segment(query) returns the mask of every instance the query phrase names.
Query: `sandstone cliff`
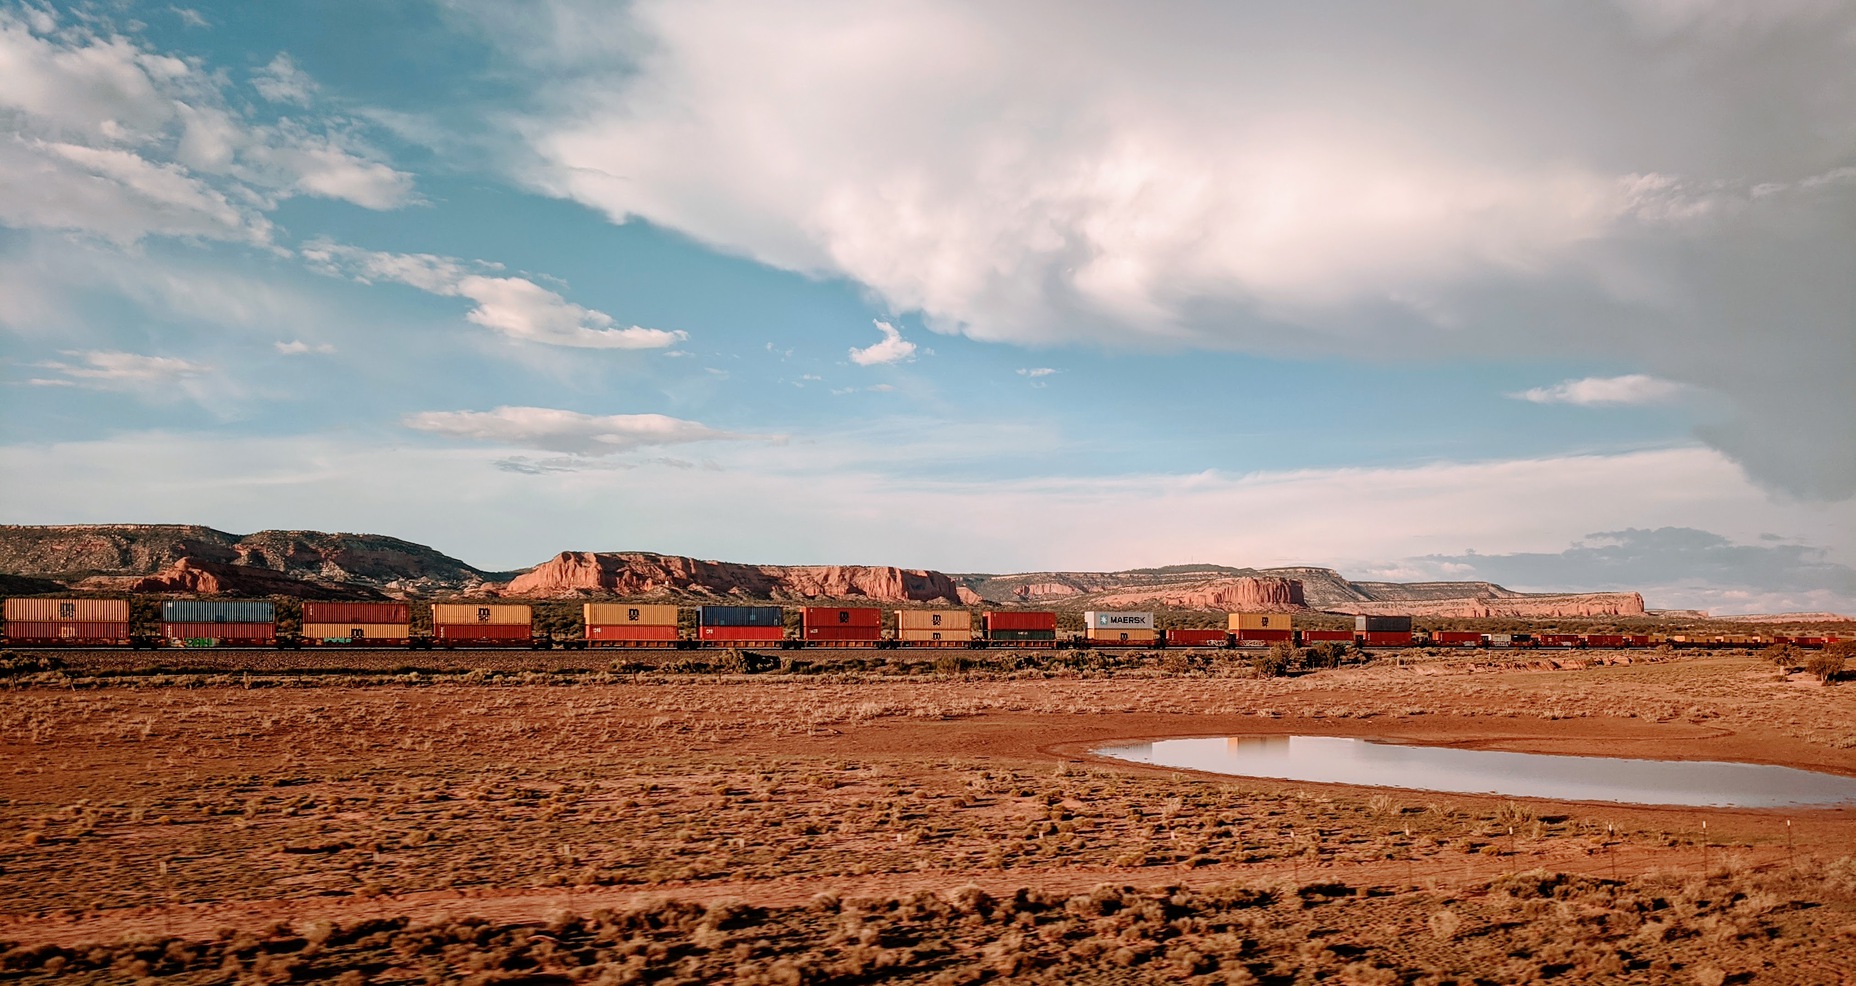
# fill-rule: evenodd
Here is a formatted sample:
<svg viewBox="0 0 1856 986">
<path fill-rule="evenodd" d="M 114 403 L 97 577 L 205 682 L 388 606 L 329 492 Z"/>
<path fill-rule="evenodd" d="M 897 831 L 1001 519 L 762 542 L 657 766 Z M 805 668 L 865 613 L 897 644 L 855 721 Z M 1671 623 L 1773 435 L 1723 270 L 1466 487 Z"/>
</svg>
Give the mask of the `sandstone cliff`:
<svg viewBox="0 0 1856 986">
<path fill-rule="evenodd" d="M 306 599 L 331 600 L 378 600 L 386 598 L 382 593 L 363 586 L 330 584 L 290 577 L 270 570 L 249 565 L 233 565 L 183 558 L 162 571 L 146 576 L 94 576 L 78 581 L 74 587 L 82 590 L 138 593 L 244 597 L 286 596 Z"/>
<path fill-rule="evenodd" d="M 1103 608 L 1122 608 L 1145 603 L 1184 608 L 1218 610 L 1237 612 L 1298 612 L 1307 610 L 1302 583 L 1296 580 L 1277 577 L 1241 577 L 1213 581 L 1171 589 L 1146 589 L 1098 594 L 1093 598 L 1094 604 Z"/>
<path fill-rule="evenodd" d="M 1641 594 L 1631 593 L 1533 594 L 1512 593 L 1504 597 L 1439 598 L 1348 602 L 1326 607 L 1327 612 L 1361 615 L 1410 615 L 1419 617 L 1488 618 L 1632 617 L 1646 615 Z"/>
<path fill-rule="evenodd" d="M 500 595 L 531 598 L 559 598 L 604 595 L 734 597 L 744 599 L 862 599 L 890 603 L 938 601 L 963 605 L 978 603 L 978 598 L 941 573 L 882 566 L 789 566 L 737 564 L 642 552 L 565 552 L 520 575 L 496 590 Z"/>
</svg>

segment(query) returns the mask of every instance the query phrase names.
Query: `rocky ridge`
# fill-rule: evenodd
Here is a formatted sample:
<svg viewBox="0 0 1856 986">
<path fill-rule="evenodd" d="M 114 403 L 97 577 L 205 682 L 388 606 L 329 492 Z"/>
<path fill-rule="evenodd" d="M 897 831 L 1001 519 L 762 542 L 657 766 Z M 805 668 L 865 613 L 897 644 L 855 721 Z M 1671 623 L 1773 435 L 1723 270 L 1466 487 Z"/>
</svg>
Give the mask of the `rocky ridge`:
<svg viewBox="0 0 1856 986">
<path fill-rule="evenodd" d="M 497 594 L 529 598 L 568 598 L 584 596 L 648 596 L 759 599 L 862 599 L 890 603 L 937 601 L 967 606 L 980 602 L 978 597 L 942 573 L 883 566 L 790 566 L 729 563 L 642 552 L 563 552 L 496 589 Z"/>
</svg>

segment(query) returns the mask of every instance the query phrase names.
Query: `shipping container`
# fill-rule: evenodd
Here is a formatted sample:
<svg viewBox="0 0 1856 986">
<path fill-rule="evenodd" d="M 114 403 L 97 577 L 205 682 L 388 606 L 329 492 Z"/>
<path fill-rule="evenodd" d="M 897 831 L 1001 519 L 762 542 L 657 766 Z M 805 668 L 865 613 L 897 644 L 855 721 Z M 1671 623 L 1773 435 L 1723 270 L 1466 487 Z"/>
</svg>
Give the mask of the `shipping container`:
<svg viewBox="0 0 1856 986">
<path fill-rule="evenodd" d="M 817 627 L 831 627 L 882 628 L 882 611 L 878 608 L 865 607 L 851 608 L 823 607 L 803 607 L 801 611 L 802 625 L 808 628 Z"/>
<path fill-rule="evenodd" d="M 435 623 L 432 629 L 433 642 L 441 644 L 492 643 L 501 645 L 524 644 L 532 641 L 532 630 L 528 623 L 473 623 L 457 624 Z"/>
<path fill-rule="evenodd" d="M 873 644 L 883 639 L 883 632 L 881 626 L 805 626 L 802 631 L 802 639 L 809 643 L 832 644 Z"/>
<path fill-rule="evenodd" d="M 1102 646 L 1129 645 L 1138 646 L 1151 646 L 1158 640 L 1157 630 L 1139 628 L 1122 630 L 1106 629 L 1098 629 L 1091 627 L 1084 636 L 1091 644 Z"/>
<path fill-rule="evenodd" d="M 1086 611 L 1084 615 L 1084 626 L 1086 630 L 1153 630 L 1156 626 L 1153 612 L 1126 612 Z"/>
<path fill-rule="evenodd" d="M 984 623 L 989 635 L 997 631 L 1056 631 L 1056 616 L 1055 612 L 1029 611 L 989 611 L 984 614 Z"/>
<path fill-rule="evenodd" d="M 1584 640 L 1585 646 L 1592 648 L 1616 649 L 1630 646 L 1629 636 L 1622 634 L 1586 634 Z"/>
<path fill-rule="evenodd" d="M 1584 640 L 1580 635 L 1572 634 L 1544 634 L 1538 636 L 1537 641 L 1538 645 L 1544 647 L 1573 648 L 1582 646 Z"/>
<path fill-rule="evenodd" d="M 315 602 L 305 601 L 302 605 L 302 623 L 307 624 L 408 624 L 410 620 L 410 607 L 407 603 L 385 602 Z"/>
<path fill-rule="evenodd" d="M 1354 633 L 1412 633 L 1412 616 L 1356 615 Z"/>
<path fill-rule="evenodd" d="M 993 629 L 987 631 L 986 636 L 989 641 L 1007 642 L 1055 641 L 1056 637 L 1055 629 L 1040 630 Z"/>
<path fill-rule="evenodd" d="M 1241 629 L 1230 632 L 1237 646 L 1249 646 L 1266 645 L 1281 642 L 1289 642 L 1293 640 L 1293 631 L 1289 629 Z"/>
<path fill-rule="evenodd" d="M 784 628 L 784 613 L 781 607 L 773 606 L 702 606 L 697 608 L 697 625 L 705 627 Z"/>
<path fill-rule="evenodd" d="M 171 642 L 187 646 L 211 646 L 217 644 L 248 646 L 273 644 L 275 640 L 275 629 L 272 623 L 242 622 L 164 622 L 162 636 Z"/>
<path fill-rule="evenodd" d="M 275 617 L 273 604 L 268 601 L 231 601 L 171 600 L 162 603 L 162 621 L 166 623 L 187 624 L 229 623 L 272 623 Z"/>
<path fill-rule="evenodd" d="M 895 613 L 898 631 L 911 630 L 970 630 L 972 626 L 972 613 L 966 610 L 899 610 Z"/>
<path fill-rule="evenodd" d="M 532 611 L 530 606 L 516 604 L 436 603 L 431 606 L 431 621 L 434 626 L 442 624 L 452 626 L 483 625 L 521 626 L 526 627 L 532 624 Z"/>
<path fill-rule="evenodd" d="M 590 624 L 585 627 L 586 641 L 595 646 L 614 646 L 647 645 L 652 646 L 673 645 L 681 638 L 677 625 L 641 625 L 633 624 L 611 625 Z"/>
<path fill-rule="evenodd" d="M 1636 647 L 1645 647 L 1650 645 L 1652 641 L 1650 635 L 1644 634 L 1629 634 L 1625 636 L 1627 642 L 1625 646 Z"/>
<path fill-rule="evenodd" d="M 780 643 L 785 641 L 785 631 L 783 626 L 750 626 L 704 625 L 699 628 L 699 638 L 704 642 L 729 643 Z"/>
<path fill-rule="evenodd" d="M 1412 645 L 1413 636 L 1410 632 L 1390 631 L 1368 631 L 1362 635 L 1364 647 L 1408 647 Z"/>
<path fill-rule="evenodd" d="M 1436 645 L 1450 647 L 1479 647 L 1483 641 L 1482 634 L 1474 631 L 1432 631 L 1430 635 L 1431 642 Z"/>
<path fill-rule="evenodd" d="M 7 598 L 4 604 L 4 617 L 5 621 L 34 622 L 117 623 L 130 621 L 129 602 L 123 599 L 43 598 Z"/>
<path fill-rule="evenodd" d="M 404 622 L 398 623 L 304 622 L 299 635 L 307 643 L 360 643 L 390 645 L 402 645 L 411 638 L 410 625 Z"/>
<path fill-rule="evenodd" d="M 1227 620 L 1227 629 L 1231 631 L 1248 630 L 1293 630 L 1293 617 L 1287 614 L 1273 613 L 1229 613 Z"/>
<path fill-rule="evenodd" d="M 89 644 L 127 644 L 130 639 L 130 625 L 127 621 L 95 622 L 51 621 L 24 621 L 8 619 L 5 624 L 5 639 L 10 644 L 61 644 L 66 645 Z"/>
<path fill-rule="evenodd" d="M 679 606 L 667 604 L 604 603 L 584 603 L 583 608 L 583 623 L 587 626 L 618 626 L 627 625 L 650 626 L 677 626 L 679 622 Z"/>
<path fill-rule="evenodd" d="M 1326 643 L 1353 643 L 1356 638 L 1354 632 L 1349 630 L 1303 630 L 1300 634 L 1303 644 Z"/>
<path fill-rule="evenodd" d="M 1216 629 L 1169 629 L 1164 632 L 1164 641 L 1167 647 L 1224 647 L 1229 646 L 1230 639 L 1228 631 Z"/>
<path fill-rule="evenodd" d="M 1485 635 L 1485 640 L 1489 647 L 1504 648 L 1508 648 L 1513 646 L 1514 642 L 1513 635 L 1506 633 L 1493 633 Z"/>
<path fill-rule="evenodd" d="M 970 643 L 974 638 L 973 631 L 969 628 L 962 628 L 945 630 L 904 628 L 897 631 L 897 639 L 904 644 L 925 644 L 930 643 L 959 644 L 964 645 Z"/>
</svg>

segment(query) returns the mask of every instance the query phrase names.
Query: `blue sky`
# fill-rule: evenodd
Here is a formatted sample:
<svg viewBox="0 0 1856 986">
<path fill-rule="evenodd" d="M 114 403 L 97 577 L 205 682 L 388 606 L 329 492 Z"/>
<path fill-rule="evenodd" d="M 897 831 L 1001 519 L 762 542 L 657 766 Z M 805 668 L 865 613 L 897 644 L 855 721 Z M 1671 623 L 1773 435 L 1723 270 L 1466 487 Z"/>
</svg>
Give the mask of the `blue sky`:
<svg viewBox="0 0 1856 986">
<path fill-rule="evenodd" d="M 1277 11 L 1177 4 L 1156 15 L 1117 5 L 597 3 L 0 5 L 0 521 L 26 523 L 155 521 L 385 532 L 429 543 L 485 567 L 522 567 L 561 549 L 650 549 L 743 561 L 888 563 L 956 571 L 1109 568 L 1182 562 L 1331 565 L 1359 578 L 1490 578 L 1524 589 L 1643 589 L 1651 605 L 1735 612 L 1856 609 L 1856 58 L 1856 12 L 1807 0 L 1622 0 L 1600 5 L 1315 3 Z"/>
</svg>

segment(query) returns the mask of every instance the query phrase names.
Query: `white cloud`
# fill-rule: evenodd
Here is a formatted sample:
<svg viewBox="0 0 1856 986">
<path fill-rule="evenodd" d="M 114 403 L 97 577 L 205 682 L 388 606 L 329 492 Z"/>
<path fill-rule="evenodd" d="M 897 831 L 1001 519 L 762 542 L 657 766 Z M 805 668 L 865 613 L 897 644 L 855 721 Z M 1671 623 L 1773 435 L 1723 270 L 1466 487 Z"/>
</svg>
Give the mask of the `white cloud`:
<svg viewBox="0 0 1856 986">
<path fill-rule="evenodd" d="M 559 294 L 522 277 L 500 276 L 498 266 L 427 254 L 390 254 L 320 241 L 303 248 L 302 255 L 313 266 L 328 273 L 349 276 L 364 282 L 384 280 L 405 284 L 436 295 L 469 299 L 475 306 L 466 316 L 466 320 L 518 340 L 556 346 L 604 349 L 653 349 L 669 347 L 688 338 L 688 333 L 631 326 L 621 328 L 610 315 L 569 302 Z"/>
<path fill-rule="evenodd" d="M 1021 368 L 1016 371 L 1018 375 L 1034 379 L 1055 375 L 1058 371 L 1052 368 L 1044 367 L 1039 368 Z"/>
<path fill-rule="evenodd" d="M 868 347 L 860 349 L 854 348 L 849 351 L 850 361 L 861 366 L 885 365 L 912 360 L 917 348 L 915 344 L 903 339 L 899 330 L 890 323 L 876 319 L 873 323 L 883 336 L 882 340 Z"/>
<path fill-rule="evenodd" d="M 326 343 L 312 344 L 299 340 L 275 341 L 274 346 L 277 352 L 285 356 L 312 354 L 331 354 L 335 352 L 335 346 Z"/>
<path fill-rule="evenodd" d="M 252 85 L 264 99 L 273 102 L 309 106 L 318 87 L 313 79 L 296 66 L 292 58 L 286 53 L 280 52 L 276 57 L 253 77 Z"/>
<path fill-rule="evenodd" d="M 131 243 L 149 235 L 185 236 L 219 240 L 268 241 L 271 224 L 253 209 L 231 203 L 225 195 L 177 165 L 154 162 L 129 151 L 0 135 L 0 184 L 32 193 L 0 195 L 0 224 L 13 227 L 84 231 L 121 243 Z"/>
<path fill-rule="evenodd" d="M 207 373 L 213 367 L 179 358 L 146 355 L 115 351 L 67 351 L 65 355 L 78 358 L 78 363 L 48 362 L 36 364 L 42 368 L 51 369 L 73 380 L 92 382 L 99 386 L 122 384 L 166 383 Z"/>
<path fill-rule="evenodd" d="M 639 448 L 712 441 L 735 440 L 751 437 L 714 430 L 700 423 L 656 414 L 628 414 L 596 416 L 558 409 L 504 406 L 490 411 L 423 412 L 406 417 L 408 428 L 490 444 L 598 456 L 633 451 Z"/>
<path fill-rule="evenodd" d="M 1682 385 L 1642 374 L 1633 374 L 1613 377 L 1592 377 L 1567 380 L 1551 386 L 1539 387 L 1508 395 L 1514 398 L 1540 404 L 1568 404 L 1581 406 L 1646 405 L 1668 403 L 1681 397 L 1686 389 Z"/>
</svg>

